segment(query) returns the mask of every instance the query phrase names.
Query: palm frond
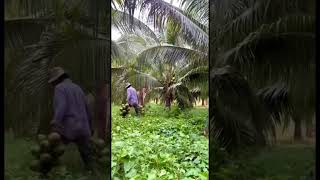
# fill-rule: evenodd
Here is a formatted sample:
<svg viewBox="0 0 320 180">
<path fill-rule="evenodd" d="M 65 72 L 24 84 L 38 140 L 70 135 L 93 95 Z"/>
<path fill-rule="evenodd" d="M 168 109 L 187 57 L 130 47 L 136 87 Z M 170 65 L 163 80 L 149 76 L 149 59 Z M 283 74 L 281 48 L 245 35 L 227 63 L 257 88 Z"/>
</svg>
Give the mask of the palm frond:
<svg viewBox="0 0 320 180">
<path fill-rule="evenodd" d="M 127 82 L 129 82 L 135 86 L 133 87 L 141 88 L 146 86 L 149 87 L 153 88 L 154 87 L 161 86 L 161 84 L 157 78 L 152 76 L 151 74 L 145 73 L 135 69 L 131 69 L 133 70 L 128 71 L 126 75 L 127 77 Z"/>
<path fill-rule="evenodd" d="M 154 88 L 150 88 L 149 92 L 147 94 L 146 98 L 146 102 L 150 100 L 150 99 L 157 98 L 161 99 L 161 98 L 163 95 L 163 89 L 165 88 L 161 87 L 152 87 Z"/>
<path fill-rule="evenodd" d="M 251 33 L 241 42 L 234 48 L 231 49 L 224 53 L 222 57 L 222 61 L 217 63 L 226 64 L 240 64 L 255 58 L 255 50 L 260 42 L 264 42 L 267 40 L 277 40 L 285 38 L 295 38 L 300 40 L 300 41 L 304 39 L 312 41 L 315 37 L 314 33 L 315 27 L 314 20 L 315 20 L 313 16 L 288 16 L 290 17 L 281 18 L 277 21 L 270 24 L 266 24 L 261 26 L 257 31 Z M 235 63 L 237 61 L 240 63 Z"/>
<path fill-rule="evenodd" d="M 279 122 L 277 123 L 281 123 L 281 114 L 290 114 L 290 111 L 292 111 L 292 104 L 290 104 L 289 99 L 289 90 L 287 86 L 283 83 L 279 82 L 267 87 L 258 90 L 257 95 L 265 105 L 268 110 L 270 114 L 272 114 L 274 118 Z"/>
<path fill-rule="evenodd" d="M 270 120 L 269 116 L 259 104 L 248 83 L 236 70 L 229 66 L 221 68 L 215 68 L 211 70 L 210 77 L 210 115 L 211 115 L 210 119 L 214 121 L 216 128 L 221 129 L 221 134 L 225 141 L 229 143 L 227 147 L 229 150 L 233 150 L 243 146 L 243 145 L 250 146 L 250 145 L 265 144 L 267 135 L 270 131 L 274 132 L 274 122 Z"/>
<path fill-rule="evenodd" d="M 208 74 L 209 70 L 208 66 L 200 66 L 198 67 L 197 67 L 193 69 L 192 69 L 186 73 L 185 74 L 185 75 L 180 78 L 179 78 L 178 82 L 185 82 L 183 83 L 188 82 L 193 80 L 197 81 L 200 81 L 199 78 L 200 76 L 201 78 L 201 82 L 203 80 L 202 78 L 208 79 L 206 78 L 208 78 Z"/>
<path fill-rule="evenodd" d="M 174 97 L 177 103 L 180 108 L 187 108 L 192 107 L 194 99 L 188 87 L 187 87 L 181 83 L 177 83 L 173 85 L 168 88 L 171 89 L 176 93 L 174 93 Z"/>
<path fill-rule="evenodd" d="M 125 57 L 120 60 L 122 60 L 127 61 L 133 59 L 140 53 L 144 50 L 151 46 L 155 45 L 154 41 L 152 42 L 151 42 L 147 39 L 144 37 L 133 34 L 128 34 L 120 37 L 116 42 L 118 46 L 121 50 L 124 53 L 122 53 Z"/>
<path fill-rule="evenodd" d="M 25 46 L 31 45 L 36 43 L 39 41 L 41 33 L 45 28 L 45 25 L 52 21 L 52 18 L 44 18 L 24 17 L 21 17 L 17 18 L 11 18 L 5 19 L 5 45 L 6 47 L 15 48 L 22 48 Z"/>
<path fill-rule="evenodd" d="M 167 21 L 168 17 L 170 17 L 173 19 L 177 20 L 181 26 L 181 32 L 184 36 L 186 40 L 188 39 L 192 39 L 192 41 L 188 41 L 196 48 L 199 48 L 208 47 L 208 41 L 209 43 L 208 35 L 206 31 L 206 27 L 203 26 L 195 20 L 190 17 L 187 16 L 184 12 L 168 3 L 161 0 L 144 0 L 141 4 L 141 12 L 146 11 L 148 12 L 148 17 L 150 22 L 151 20 L 159 29 L 163 29 L 163 28 Z"/>
<path fill-rule="evenodd" d="M 116 42 L 112 41 L 111 42 L 111 52 L 112 58 L 116 57 L 120 57 L 123 56 L 123 53 L 121 49 Z"/>
<path fill-rule="evenodd" d="M 23 0 L 25 1 L 18 0 L 20 1 L 12 0 L 6 0 L 5 3 L 6 4 L 5 9 L 7 13 L 5 14 L 10 18 L 14 17 L 29 16 L 39 17 L 48 15 L 48 14 L 52 13 L 52 11 L 58 12 L 63 4 L 63 1 L 61 0 Z M 11 12 L 14 11 L 17 13 L 8 13 Z"/>
<path fill-rule="evenodd" d="M 195 50 L 176 46 L 165 45 L 167 46 L 157 46 L 149 48 L 140 53 L 137 57 L 138 64 L 142 64 L 146 65 L 150 64 L 169 63 L 175 64 L 179 67 L 183 67 L 187 64 L 191 62 L 191 63 L 200 65 L 207 64 L 207 58 L 208 60 L 207 54 L 200 51 Z"/>
<path fill-rule="evenodd" d="M 157 43 L 159 43 L 157 35 L 150 29 L 150 27 L 138 19 L 134 17 L 132 17 L 128 14 L 127 13 L 112 9 L 112 26 L 115 26 L 120 32 L 125 33 L 136 33 L 137 35 L 150 37 L 152 39 Z M 133 21 L 133 23 L 130 22 Z"/>
<path fill-rule="evenodd" d="M 200 88 L 194 88 L 190 90 L 191 95 L 192 95 L 196 100 L 199 96 L 200 98 L 201 92 Z"/>
<path fill-rule="evenodd" d="M 223 8 L 216 6 L 217 9 L 214 11 L 223 11 L 220 13 L 227 13 L 231 15 L 225 15 L 221 17 L 226 17 L 220 24 L 221 28 L 219 32 L 216 36 L 218 41 L 224 41 L 226 46 L 231 47 L 236 43 L 240 41 L 250 32 L 254 31 L 258 28 L 263 24 L 269 24 L 275 21 L 280 17 L 297 14 L 301 14 L 298 9 L 296 1 L 285 0 L 281 1 L 271 0 L 260 0 L 256 1 L 244 0 L 239 1 L 229 0 L 228 3 L 227 8 Z M 217 13 L 216 16 L 220 16 L 222 15 Z"/>
<path fill-rule="evenodd" d="M 210 26 L 209 25 L 209 1 L 207 0 L 200 1 L 186 0 L 182 0 L 181 3 L 182 8 L 183 8 L 186 13 L 187 14 L 195 19 L 206 27 Z"/>
<path fill-rule="evenodd" d="M 87 87 L 90 86 L 92 87 L 95 80 L 102 79 L 108 76 L 107 63 L 105 57 L 108 55 L 110 46 L 107 40 L 96 39 L 89 37 L 80 39 L 73 37 L 64 38 L 66 37 L 63 33 L 50 31 L 43 34 L 42 38 L 38 44 L 30 50 L 30 55 L 23 63 L 18 70 L 16 89 L 24 89 L 31 94 L 35 94 L 47 85 L 48 68 L 53 65 L 59 65 L 71 71 L 74 79 L 79 80 Z M 78 73 L 84 70 L 89 71 L 85 77 L 83 73 Z M 75 66 L 76 63 L 80 66 Z"/>
<path fill-rule="evenodd" d="M 114 76 L 121 76 L 126 70 L 126 68 L 124 67 L 113 67 L 112 66 L 111 71 Z"/>
</svg>

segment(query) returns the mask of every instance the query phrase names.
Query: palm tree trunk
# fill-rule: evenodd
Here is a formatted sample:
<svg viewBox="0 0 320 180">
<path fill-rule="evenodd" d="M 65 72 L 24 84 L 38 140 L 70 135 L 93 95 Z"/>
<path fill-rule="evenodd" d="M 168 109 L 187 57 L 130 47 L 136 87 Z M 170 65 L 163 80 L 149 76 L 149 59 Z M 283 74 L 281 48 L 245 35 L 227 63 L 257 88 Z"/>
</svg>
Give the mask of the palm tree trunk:
<svg viewBox="0 0 320 180">
<path fill-rule="evenodd" d="M 106 131 L 107 121 L 106 123 L 107 117 L 107 95 L 108 87 L 104 84 L 100 84 L 97 89 L 96 100 L 97 106 L 96 104 L 97 110 L 97 131 L 98 137 L 105 140 L 106 138 Z"/>
<path fill-rule="evenodd" d="M 109 145 L 111 142 L 111 104 L 110 102 L 112 101 L 105 100 L 107 101 L 106 104 L 106 131 L 105 138 L 106 136 L 106 141 Z M 107 97 L 111 97 L 111 84 L 107 84 L 106 87 L 106 100 L 107 98 Z"/>
<path fill-rule="evenodd" d="M 39 108 L 40 114 L 40 120 L 39 127 L 37 133 L 40 134 L 48 134 L 50 131 L 51 130 L 50 123 L 53 119 L 52 114 L 53 116 L 52 107 L 52 97 L 53 93 L 52 89 L 47 88 L 42 95 L 43 97 L 41 101 L 41 104 L 44 105 L 45 103 L 45 106 L 40 106 Z"/>
<path fill-rule="evenodd" d="M 42 114 L 41 117 L 38 130 L 37 133 L 40 134 L 48 134 L 50 130 L 50 122 L 51 120 L 48 116 L 47 110 L 45 110 L 46 108 L 47 107 L 41 109 L 45 112 L 40 113 Z"/>
<path fill-rule="evenodd" d="M 169 93 L 167 93 L 164 100 L 165 100 L 165 107 L 168 107 L 170 110 L 171 106 L 171 105 L 173 101 L 173 95 L 170 91 Z"/>
<path fill-rule="evenodd" d="M 294 117 L 294 124 L 295 122 L 294 129 L 294 140 L 302 140 L 302 122 L 300 118 L 298 117 Z"/>
<path fill-rule="evenodd" d="M 144 103 L 145 91 L 143 87 L 139 92 L 139 101 L 140 105 L 144 107 L 145 101 Z"/>
<path fill-rule="evenodd" d="M 312 122 L 308 121 L 306 121 L 306 137 L 311 138 L 313 137 L 313 133 L 312 130 L 313 132 Z"/>
<path fill-rule="evenodd" d="M 165 107 L 166 107 L 170 108 L 171 104 L 170 99 L 171 98 L 167 97 L 165 99 Z"/>
</svg>

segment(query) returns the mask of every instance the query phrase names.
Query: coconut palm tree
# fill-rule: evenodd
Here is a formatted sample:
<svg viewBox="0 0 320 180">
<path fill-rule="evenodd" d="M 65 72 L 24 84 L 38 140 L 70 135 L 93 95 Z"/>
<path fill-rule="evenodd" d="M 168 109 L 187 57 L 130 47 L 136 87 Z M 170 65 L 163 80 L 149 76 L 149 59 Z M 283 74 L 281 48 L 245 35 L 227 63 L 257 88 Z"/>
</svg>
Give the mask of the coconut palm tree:
<svg viewBox="0 0 320 180">
<path fill-rule="evenodd" d="M 185 41 L 194 46 L 194 48 L 199 49 L 207 50 L 209 38 L 208 37 L 208 16 L 209 14 L 208 7 L 209 0 L 204 0 L 198 1 L 195 3 L 190 0 L 184 0 L 180 1 L 180 8 L 177 7 L 165 1 L 161 0 L 123 0 L 118 1 L 114 0 L 113 2 L 118 3 L 121 8 L 126 12 L 133 18 L 133 15 L 136 10 L 139 10 L 142 15 L 146 17 L 149 22 L 153 23 L 154 27 L 159 30 L 164 29 L 164 26 L 167 25 L 169 19 L 173 20 L 181 25 L 181 30 L 179 36 L 184 37 Z"/>
<path fill-rule="evenodd" d="M 122 19 L 126 21 L 119 21 L 117 16 L 113 22 L 115 27 L 125 34 L 116 44 L 123 50 L 126 56 L 122 58 L 118 58 L 117 61 L 125 59 L 127 69 L 123 75 L 118 81 L 116 87 L 120 87 L 120 82 L 129 81 L 139 88 L 147 86 L 155 92 L 160 93 L 166 103 L 166 107 L 170 107 L 173 100 L 176 99 L 179 105 L 183 107 L 191 105 L 193 100 L 190 90 L 194 87 L 195 84 L 186 86 L 187 79 L 201 78 L 202 82 L 197 84 L 198 86 L 203 83 L 207 84 L 206 68 L 207 64 L 207 43 L 208 39 L 207 32 L 206 16 L 196 19 L 191 16 L 196 14 L 183 10 L 188 8 L 187 2 L 181 4 L 182 10 L 164 1 L 142 1 L 138 3 L 139 5 L 140 13 L 146 15 L 148 21 L 154 24 L 155 29 L 153 34 L 147 29 L 148 25 L 144 25 L 143 21 L 131 16 L 133 11 L 126 0 L 125 2 L 119 1 L 114 3 L 116 7 L 122 8 Z M 140 34 L 134 33 L 134 36 L 127 36 L 131 33 L 127 28 L 127 23 L 122 27 L 124 22 L 130 22 L 130 17 L 133 17 L 131 29 L 136 30 L 138 25 L 140 25 L 140 31 L 146 31 L 146 33 Z M 202 84 L 201 88 L 204 95 L 207 91 L 207 86 Z M 201 41 L 192 41 L 189 37 L 201 39 Z M 118 70 L 119 65 L 115 65 L 114 68 Z M 180 72 L 179 68 L 185 68 Z M 201 67 L 194 66 L 199 64 Z M 155 41 L 149 41 L 150 38 Z M 192 83 L 196 82 L 194 79 Z"/>
<path fill-rule="evenodd" d="M 271 109 L 270 105 L 278 104 L 279 99 L 292 108 L 283 108 L 282 113 L 288 114 L 292 117 L 296 127 L 295 134 L 296 139 L 301 139 L 301 122 L 306 115 L 315 113 L 314 105 L 315 85 L 315 63 L 314 59 L 315 53 L 315 26 L 314 1 L 286 0 L 282 1 L 268 0 L 237 0 L 216 1 L 210 3 L 210 68 L 220 68 L 211 71 L 210 85 L 215 85 L 219 87 L 210 88 L 210 112 L 214 111 L 224 113 L 224 109 L 228 107 L 229 117 L 212 113 L 211 122 L 218 129 L 222 129 L 221 137 L 230 143 L 230 147 L 236 148 L 243 142 L 252 142 L 248 144 L 264 143 L 268 133 L 274 133 L 274 128 L 280 121 L 278 114 L 280 109 Z M 260 101 L 263 111 L 257 111 L 260 106 L 253 107 L 252 103 L 258 101 L 258 96 L 265 101 Z M 248 97 L 244 99 L 240 97 L 227 99 L 238 95 Z M 227 65 L 233 66 L 235 70 L 231 70 Z M 220 82 L 228 83 L 224 87 Z M 263 115 L 256 116 L 255 111 Z M 223 92 L 226 99 L 220 93 Z"/>
<path fill-rule="evenodd" d="M 168 58 L 151 58 L 147 55 L 155 54 L 153 56 L 157 54 L 149 51 L 148 49 L 148 54 L 143 54 L 147 52 L 142 52 L 137 59 L 137 65 L 127 70 L 119 80 L 119 82 L 130 81 L 135 87 L 140 88 L 147 86 L 151 90 L 150 97 L 155 93 L 160 94 L 163 99 L 166 107 L 170 107 L 173 101 L 175 99 L 180 107 L 191 107 L 194 100 L 190 90 L 196 87 L 201 87 L 208 88 L 202 84 L 207 84 L 207 79 L 208 67 L 206 64 L 206 55 L 202 53 L 202 58 L 199 53 L 199 58 L 198 63 L 194 63 L 195 59 L 188 59 L 183 57 L 170 59 Z M 170 49 L 174 47 L 169 46 Z M 189 50 L 185 50 L 189 52 Z"/>
<path fill-rule="evenodd" d="M 9 88 L 12 92 L 12 100 L 20 99 L 21 104 L 25 104 L 27 99 L 24 97 L 15 97 L 14 95 L 19 91 L 32 98 L 34 103 L 39 105 L 38 113 L 41 120 L 40 131 L 47 132 L 50 119 L 50 107 L 51 95 L 49 92 L 50 88 L 47 84 L 48 70 L 51 66 L 61 66 L 68 70 L 75 81 L 79 82 L 84 88 L 86 92 L 95 94 L 98 107 L 97 116 L 99 127 L 98 132 L 99 136 L 105 138 L 107 130 L 105 129 L 110 129 L 110 121 L 106 121 L 109 109 L 106 97 L 110 95 L 109 89 L 110 85 L 109 79 L 111 63 L 110 58 L 110 39 L 107 34 L 110 34 L 110 19 L 111 5 L 105 1 L 66 1 L 62 0 L 54 1 L 16 1 L 6 0 L 6 12 L 8 12 L 5 20 L 6 28 L 6 47 L 14 51 L 18 50 L 22 52 L 21 62 L 14 69 L 16 74 L 10 82 Z M 22 109 L 28 113 L 28 108 Z M 27 29 L 22 31 L 21 28 Z"/>
</svg>

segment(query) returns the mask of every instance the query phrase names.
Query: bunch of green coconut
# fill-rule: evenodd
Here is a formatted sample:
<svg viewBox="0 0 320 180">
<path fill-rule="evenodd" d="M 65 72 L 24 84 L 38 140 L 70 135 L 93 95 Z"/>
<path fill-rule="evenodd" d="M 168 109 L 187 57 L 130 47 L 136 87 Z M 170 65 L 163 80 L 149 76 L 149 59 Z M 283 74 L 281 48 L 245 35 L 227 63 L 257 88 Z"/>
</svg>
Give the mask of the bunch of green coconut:
<svg viewBox="0 0 320 180">
<path fill-rule="evenodd" d="M 109 154 L 110 150 L 107 145 L 103 139 L 97 138 L 92 137 L 90 140 L 91 140 L 92 150 L 93 159 L 96 161 L 99 166 L 105 169 L 105 167 L 109 161 Z"/>
<path fill-rule="evenodd" d="M 32 155 L 36 158 L 32 161 L 30 165 L 30 169 L 33 171 L 40 173 L 40 175 L 46 176 L 51 170 L 51 169 L 60 165 L 60 163 L 59 158 L 64 154 L 65 148 L 63 144 L 62 145 L 61 137 L 58 133 L 52 132 L 54 133 L 51 133 L 47 136 L 42 134 L 38 135 L 37 140 L 38 145 L 34 146 L 31 150 Z"/>
<path fill-rule="evenodd" d="M 129 104 L 122 104 L 121 108 L 120 109 L 120 115 L 124 118 L 128 115 L 130 111 L 130 107 Z"/>
</svg>

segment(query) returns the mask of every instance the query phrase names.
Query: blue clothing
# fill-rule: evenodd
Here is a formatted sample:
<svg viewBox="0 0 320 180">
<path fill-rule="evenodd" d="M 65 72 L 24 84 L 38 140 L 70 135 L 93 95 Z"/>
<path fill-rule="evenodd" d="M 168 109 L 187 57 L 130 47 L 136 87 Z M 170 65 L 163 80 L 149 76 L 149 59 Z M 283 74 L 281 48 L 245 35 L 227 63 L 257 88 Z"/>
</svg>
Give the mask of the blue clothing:
<svg viewBox="0 0 320 180">
<path fill-rule="evenodd" d="M 62 135 L 67 139 L 72 141 L 81 138 L 91 137 L 91 117 L 87 101 L 84 93 L 80 87 L 72 82 L 70 79 L 66 79 L 56 86 L 54 92 L 54 103 L 53 101 L 54 109 L 54 118 L 52 122 L 53 127 Z"/>
<path fill-rule="evenodd" d="M 138 105 L 138 99 L 136 90 L 131 86 L 128 88 L 127 89 L 127 100 L 128 104 L 133 106 L 134 105 Z"/>
</svg>

